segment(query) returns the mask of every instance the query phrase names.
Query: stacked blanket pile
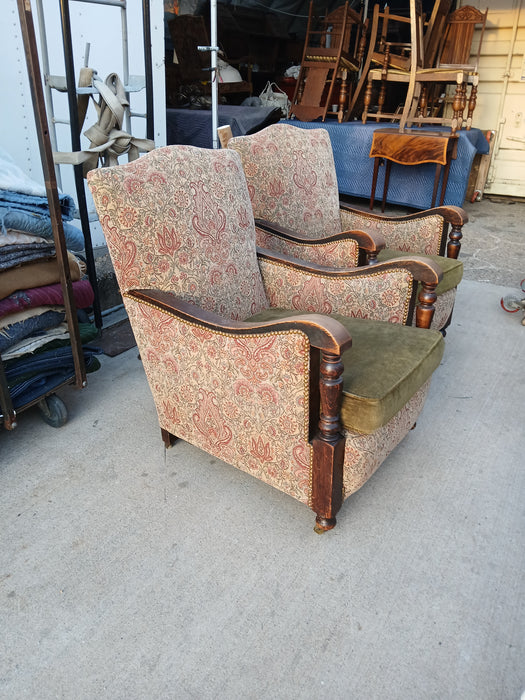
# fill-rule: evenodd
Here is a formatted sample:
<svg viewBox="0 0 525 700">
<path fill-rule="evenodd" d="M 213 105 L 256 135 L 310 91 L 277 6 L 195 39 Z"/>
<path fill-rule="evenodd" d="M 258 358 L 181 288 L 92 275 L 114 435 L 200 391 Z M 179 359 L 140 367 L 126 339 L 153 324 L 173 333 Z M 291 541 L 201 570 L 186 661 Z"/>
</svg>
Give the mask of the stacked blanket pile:
<svg viewBox="0 0 525 700">
<path fill-rule="evenodd" d="M 0 150 L 0 355 L 7 379 L 11 401 L 15 410 L 50 392 L 74 375 L 74 365 L 50 217 L 45 189 L 24 175 L 4 152 Z M 70 223 L 74 210 L 74 201 L 69 195 L 60 195 L 60 199 L 75 306 L 80 310 L 90 308 L 94 299 L 93 289 L 85 274 L 84 263 L 73 254 L 83 249 L 83 237 L 81 231 Z M 96 355 L 99 351 L 86 345 L 96 337 L 97 331 L 92 323 L 79 323 L 80 332 L 87 371 L 94 371 L 100 366 Z"/>
</svg>

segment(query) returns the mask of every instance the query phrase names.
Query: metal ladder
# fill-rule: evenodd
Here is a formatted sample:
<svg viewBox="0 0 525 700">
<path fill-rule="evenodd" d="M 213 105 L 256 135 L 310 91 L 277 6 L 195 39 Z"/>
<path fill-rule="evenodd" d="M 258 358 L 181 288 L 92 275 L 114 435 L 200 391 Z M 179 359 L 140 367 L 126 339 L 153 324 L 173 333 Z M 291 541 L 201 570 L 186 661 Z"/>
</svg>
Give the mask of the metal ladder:
<svg viewBox="0 0 525 700">
<path fill-rule="evenodd" d="M 74 371 L 69 377 L 65 377 L 58 385 L 15 409 L 12 400 L 4 367 L 0 356 L 0 419 L 6 429 L 13 430 L 17 425 L 17 413 L 37 404 L 45 409 L 56 428 L 62 425 L 66 415 L 62 402 L 55 396 L 54 407 L 62 406 L 59 414 L 53 415 L 47 402 L 57 389 L 68 384 L 75 383 L 78 388 L 86 387 L 86 370 L 73 293 L 71 276 L 67 259 L 66 241 L 64 236 L 60 206 L 48 124 L 44 106 L 44 98 L 30 2 L 22 0 L 17 0 L 18 10 L 28 73 L 33 109 L 48 203 L 64 304 L 70 340 Z"/>
<path fill-rule="evenodd" d="M 69 0 L 60 0 L 61 23 L 66 76 L 56 76 L 50 74 L 46 31 L 43 7 L 43 0 L 36 0 L 40 39 L 42 68 L 44 75 L 44 93 L 49 125 L 49 133 L 52 149 L 57 152 L 56 124 L 61 123 L 70 125 L 72 151 L 81 151 L 80 130 L 77 107 L 77 95 L 98 94 L 94 87 L 77 87 L 76 82 L 69 8 Z M 120 8 L 123 73 L 123 81 L 128 103 L 130 94 L 146 89 L 146 114 L 133 112 L 129 106 L 125 108 L 126 129 L 131 133 L 131 117 L 146 118 L 146 138 L 153 140 L 154 133 L 153 114 L 153 104 L 150 8 L 150 0 L 142 0 L 143 38 L 144 42 L 145 72 L 144 76 L 129 76 L 128 34 L 127 27 L 127 0 L 74 0 L 72 1 Z M 85 246 L 87 273 L 95 295 L 93 307 L 95 325 L 99 330 L 103 326 L 102 317 L 87 205 L 82 165 L 73 165 L 79 213 Z M 69 117 L 65 119 L 56 117 L 54 112 L 53 97 L 53 90 L 67 92 L 68 96 Z M 56 179 L 61 188 L 60 166 L 55 164 Z M 87 65 L 89 50 L 89 44 L 86 48 L 85 65 Z"/>
</svg>

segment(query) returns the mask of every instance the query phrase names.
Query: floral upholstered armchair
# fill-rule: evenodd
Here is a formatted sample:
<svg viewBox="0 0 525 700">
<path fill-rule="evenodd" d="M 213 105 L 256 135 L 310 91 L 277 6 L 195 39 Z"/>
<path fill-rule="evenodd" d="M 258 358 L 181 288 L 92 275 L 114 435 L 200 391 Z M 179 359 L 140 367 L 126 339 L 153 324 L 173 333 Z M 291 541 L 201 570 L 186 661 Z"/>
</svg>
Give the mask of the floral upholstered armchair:
<svg viewBox="0 0 525 700">
<path fill-rule="evenodd" d="M 131 163 L 89 172 L 88 180 L 155 403 L 162 434 L 166 447 L 179 437 L 305 503 L 315 511 L 318 531 L 333 528 L 338 509 L 372 474 L 413 425 L 424 404 L 433 371 L 440 364 L 445 340 L 437 331 L 404 325 L 414 301 L 414 271 L 434 287 L 441 276 L 435 265 L 413 259 L 404 267 L 395 262 L 349 270 L 335 270 L 299 262 L 278 253 L 256 249 L 254 221 L 246 182 L 238 154 L 232 150 L 207 150 L 184 145 L 157 149 Z M 428 300 L 421 294 L 421 318 L 428 317 Z"/>
<path fill-rule="evenodd" d="M 438 263 L 444 274 L 437 291 L 438 299 L 432 327 L 444 330 L 449 322 L 453 308 L 457 286 L 462 278 L 463 266 L 458 259 L 463 224 L 469 219 L 460 207 L 444 206 L 400 217 L 390 217 L 364 212 L 340 203 L 333 154 L 328 133 L 325 129 L 306 130 L 286 124 L 274 124 L 252 135 L 228 138 L 227 131 L 222 140 L 240 155 L 246 175 L 257 227 L 257 241 L 259 245 L 320 264 L 346 267 L 367 262 L 371 264 L 403 255 L 423 255 Z"/>
</svg>

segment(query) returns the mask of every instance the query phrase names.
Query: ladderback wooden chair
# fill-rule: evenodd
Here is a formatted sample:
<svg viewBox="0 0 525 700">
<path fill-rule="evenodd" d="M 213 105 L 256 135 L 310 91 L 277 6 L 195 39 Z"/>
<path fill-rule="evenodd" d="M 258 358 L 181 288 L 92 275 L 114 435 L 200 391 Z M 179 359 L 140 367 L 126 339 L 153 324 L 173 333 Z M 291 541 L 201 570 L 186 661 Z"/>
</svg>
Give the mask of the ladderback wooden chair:
<svg viewBox="0 0 525 700">
<path fill-rule="evenodd" d="M 463 225 L 468 219 L 466 213 L 459 207 L 443 206 L 401 217 L 381 216 L 358 210 L 340 202 L 333 154 L 328 132 L 323 129 L 304 129 L 286 124 L 274 124 L 252 135 L 226 139 L 227 147 L 239 152 L 245 171 L 257 228 L 257 240 L 259 245 L 325 265 L 343 266 L 382 262 L 405 255 L 425 256 L 443 269 L 443 279 L 437 289 L 437 299 L 433 327 L 444 331 L 450 322 L 457 286 L 462 278 L 463 266 L 457 258 L 460 249 Z"/>
<path fill-rule="evenodd" d="M 443 98 L 446 87 L 446 81 L 439 82 L 439 76 L 440 72 L 460 71 L 464 77 L 463 91 L 469 85 L 471 86 L 465 123 L 467 130 L 471 127 L 477 99 L 477 88 L 479 81 L 479 62 L 484 33 L 489 9 L 483 12 L 472 6 L 463 6 L 448 15 L 445 19 L 437 52 L 435 67 L 437 78 L 432 75 L 432 82 L 423 82 L 416 116 L 421 117 L 421 120 L 412 119 L 411 123 L 443 123 L 442 114 L 447 100 Z M 472 48 L 475 29 L 479 29 L 479 39 L 476 53 L 472 54 Z M 435 64 L 426 64 L 427 71 Z M 425 73 L 421 73 L 419 77 L 424 81 Z M 439 117 L 433 121 L 431 117 Z"/>
<path fill-rule="evenodd" d="M 464 121 L 468 130 L 472 125 L 472 117 L 476 104 L 477 87 L 479 80 L 478 70 L 473 70 L 473 66 L 467 63 L 445 63 L 441 57 L 445 47 L 441 47 L 439 63 L 437 67 L 425 68 L 421 14 L 421 0 L 410 0 L 411 33 L 413 48 L 413 58 L 408 79 L 407 96 L 399 124 L 400 129 L 416 124 L 436 124 L 450 127 L 452 133 L 462 128 Z M 427 88 L 431 85 L 455 85 L 451 115 L 437 114 L 435 110 L 428 110 Z M 470 35 L 466 32 L 461 34 L 454 31 L 458 45 L 460 35 L 466 40 Z M 471 91 L 467 101 L 467 85 L 471 85 Z M 451 25 L 447 18 L 447 26 Z M 452 27 L 457 24 L 452 21 Z M 466 50 L 463 46 L 462 53 Z"/>
<path fill-rule="evenodd" d="M 343 500 L 364 483 L 411 428 L 422 408 L 433 372 L 440 362 L 445 341 L 437 331 L 403 325 L 414 297 L 414 279 L 410 271 L 389 263 L 381 269 L 332 270 L 256 248 L 254 222 L 246 181 L 238 154 L 232 150 L 199 149 L 188 145 L 159 148 L 131 163 L 89 172 L 89 183 L 154 400 L 165 446 L 171 446 L 176 436 L 296 498 L 316 511 L 317 531 L 331 529 Z M 434 286 L 441 276 L 436 266 L 413 259 L 413 267 L 423 269 Z"/>
<path fill-rule="evenodd" d="M 452 134 L 466 122 L 467 129 L 471 129 L 479 76 L 469 65 L 460 63 L 448 64 L 439 59 L 437 67 L 430 59 L 437 52 L 439 56 L 443 50 L 443 44 L 436 49 L 436 37 L 441 36 L 441 43 L 448 32 L 443 29 L 444 19 L 443 13 L 433 13 L 432 37 L 425 35 L 421 0 L 410 0 L 410 63 L 408 69 L 389 65 L 385 62 L 381 68 L 372 68 L 368 71 L 366 88 L 364 96 L 363 123 L 370 117 L 378 121 L 385 119 L 399 122 L 400 129 L 416 124 L 434 124 L 450 126 Z M 451 84 L 455 86 L 451 115 L 438 114 L 437 107 L 428 108 L 429 85 L 446 85 Z M 388 84 L 407 86 L 406 97 L 403 107 L 397 107 L 392 111 L 384 111 Z M 370 113 L 374 82 L 381 82 L 377 103 L 377 111 Z M 466 91 L 470 83 L 471 87 L 466 117 L 465 112 L 467 105 Z M 462 41 L 468 37 L 466 32 L 462 36 Z M 425 50 L 429 51 L 429 57 L 425 58 Z M 445 26 L 449 26 L 449 20 L 447 16 Z M 458 43 L 460 35 L 456 33 Z"/>
<path fill-rule="evenodd" d="M 395 22 L 408 22 L 410 30 L 410 41 L 403 62 L 392 62 L 389 42 L 384 43 L 385 48 L 382 52 L 374 54 L 375 58 L 374 63 L 381 67 L 373 66 L 368 70 L 366 90 L 364 96 L 364 108 L 362 118 L 364 124 L 369 116 L 379 122 L 381 120 L 396 121 L 402 119 L 402 110 L 394 104 L 389 104 L 386 99 L 388 85 L 406 84 L 410 91 L 411 77 L 415 70 L 424 66 L 424 21 L 421 0 L 410 0 L 409 18 L 395 17 Z M 380 87 L 377 100 L 377 110 L 370 114 L 374 82 L 380 82 Z"/>
<path fill-rule="evenodd" d="M 466 70 L 473 71 L 478 71 L 481 48 L 488 15 L 488 8 L 483 12 L 472 6 L 462 6 L 447 17 L 439 53 L 439 57 L 436 68 L 460 67 Z M 475 29 L 480 29 L 480 33 L 476 55 L 471 53 Z"/>
<path fill-rule="evenodd" d="M 378 121 L 382 119 L 394 120 L 399 119 L 401 110 L 390 104 L 390 112 L 385 111 L 389 70 L 393 69 L 406 75 L 410 73 L 412 45 L 410 41 L 410 17 L 391 13 L 387 5 L 381 12 L 380 4 L 375 4 L 372 11 L 372 19 L 369 25 L 368 48 L 359 80 L 353 93 L 345 119 L 352 119 L 358 114 L 363 115 L 363 99 L 368 82 L 370 70 L 381 70 L 382 78 L 377 102 L 379 111 L 373 113 L 369 112 L 371 93 L 370 87 L 367 98 L 365 122 L 368 116 L 373 117 Z M 424 25 L 424 57 L 425 67 L 433 66 L 442 39 L 447 16 L 453 0 L 435 0 L 430 18 Z M 407 35 L 407 42 L 392 41 L 392 35 Z M 401 78 L 398 82 L 406 82 Z"/>
<path fill-rule="evenodd" d="M 350 8 L 347 2 L 322 18 L 315 17 L 313 13 L 313 0 L 310 4 L 307 29 L 300 69 L 288 116 L 304 121 L 309 121 L 320 118 L 324 121 L 327 116 L 332 114 L 342 121 L 346 109 L 351 81 L 348 74 L 355 75 L 361 64 L 364 47 L 361 41 L 362 29 L 361 15 Z M 336 112 L 331 111 L 333 104 L 337 105 Z"/>
<path fill-rule="evenodd" d="M 360 68 L 358 80 L 354 88 L 350 97 L 348 107 L 344 114 L 344 120 L 347 121 L 354 118 L 360 108 L 360 115 L 363 111 L 362 100 L 365 88 L 367 84 L 369 70 L 372 66 L 378 39 L 378 35 L 380 24 L 384 18 L 384 13 L 381 13 L 379 4 L 375 4 L 373 8 L 371 21 L 367 21 L 366 25 L 364 25 L 363 35 L 365 40 L 363 44 L 367 47 L 363 57 L 362 64 Z"/>
</svg>

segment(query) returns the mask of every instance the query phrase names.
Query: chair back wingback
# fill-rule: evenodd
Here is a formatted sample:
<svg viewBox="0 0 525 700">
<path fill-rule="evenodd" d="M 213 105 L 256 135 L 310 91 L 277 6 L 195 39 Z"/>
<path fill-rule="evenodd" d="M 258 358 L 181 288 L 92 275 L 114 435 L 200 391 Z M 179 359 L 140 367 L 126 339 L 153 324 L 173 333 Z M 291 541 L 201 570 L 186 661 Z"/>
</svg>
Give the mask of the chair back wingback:
<svg viewBox="0 0 525 700">
<path fill-rule="evenodd" d="M 182 299 L 227 318 L 242 320 L 269 307 L 256 256 L 254 222 L 246 183 L 239 158 L 235 152 L 196 148 L 191 146 L 169 146 L 157 149 L 130 163 L 91 171 L 88 175 L 88 181 L 113 263 L 121 292 L 139 288 L 154 289 L 170 292 Z"/>
<path fill-rule="evenodd" d="M 324 129 L 303 129 L 287 124 L 274 124 L 252 135 L 231 138 L 227 147 L 238 152 L 244 168 L 255 218 L 264 219 L 310 237 L 324 237 L 341 232 L 338 187 L 332 148 L 328 132 Z"/>
</svg>

